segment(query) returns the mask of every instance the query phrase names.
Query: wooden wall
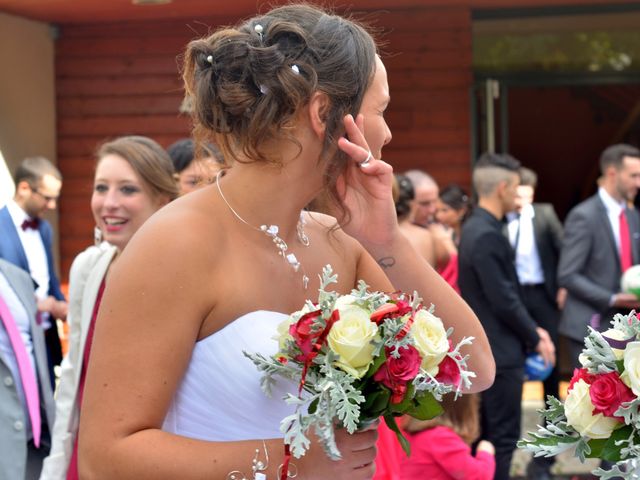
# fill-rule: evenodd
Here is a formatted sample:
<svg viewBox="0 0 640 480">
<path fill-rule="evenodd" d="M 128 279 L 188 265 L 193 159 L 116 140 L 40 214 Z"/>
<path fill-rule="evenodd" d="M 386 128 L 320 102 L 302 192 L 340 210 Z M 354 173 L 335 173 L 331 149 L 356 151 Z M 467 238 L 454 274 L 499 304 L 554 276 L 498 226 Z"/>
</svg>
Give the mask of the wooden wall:
<svg viewBox="0 0 640 480">
<path fill-rule="evenodd" d="M 150 135 L 165 147 L 189 133 L 189 120 L 177 112 L 183 96 L 178 72 L 179 56 L 190 39 L 205 33 L 209 26 L 236 22 L 232 19 L 217 18 L 198 22 L 175 21 L 120 24 L 70 25 L 61 27 L 56 46 L 57 145 L 59 166 L 65 178 L 60 206 L 61 274 L 66 280 L 73 257 L 91 243 L 94 223 L 89 208 L 94 166 L 93 151 L 102 140 L 126 134 Z M 388 70 L 392 100 L 387 117 L 394 139 L 385 149 L 384 156 L 399 171 L 414 167 L 428 170 L 443 185 L 453 181 L 469 185 L 470 147 L 469 90 L 472 80 L 470 9 L 464 7 L 449 8 L 418 8 L 387 11 L 370 15 L 369 19 L 385 31 L 384 59 Z"/>
</svg>

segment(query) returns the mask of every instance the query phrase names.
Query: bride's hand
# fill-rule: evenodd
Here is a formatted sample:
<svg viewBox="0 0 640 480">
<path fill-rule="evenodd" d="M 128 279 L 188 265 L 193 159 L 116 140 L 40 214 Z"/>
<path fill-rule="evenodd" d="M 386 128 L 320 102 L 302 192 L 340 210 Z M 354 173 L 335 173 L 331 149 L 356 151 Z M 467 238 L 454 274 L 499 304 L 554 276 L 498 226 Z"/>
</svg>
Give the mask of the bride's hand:
<svg viewBox="0 0 640 480">
<path fill-rule="evenodd" d="M 342 226 L 345 231 L 365 245 L 382 245 L 390 243 L 398 232 L 398 225 L 392 193 L 393 170 L 390 165 L 379 159 L 374 159 L 364 135 L 364 118 L 361 114 L 355 119 L 349 114 L 343 119 L 347 135 L 339 139 L 337 146 L 353 160 L 347 167 L 343 175 L 338 179 L 337 186 L 338 192 L 343 203 L 350 213 L 350 222 Z"/>
<path fill-rule="evenodd" d="M 298 460 L 293 458 L 291 463 L 300 464 L 301 478 L 312 480 L 325 480 L 329 478 L 333 480 L 371 480 L 375 473 L 375 467 L 377 432 L 378 422 L 366 429 L 350 434 L 343 428 L 336 428 L 335 432 L 336 444 L 342 455 L 341 459 L 337 461 L 331 460 L 326 454 L 320 444 L 314 441 L 305 456 Z"/>
</svg>

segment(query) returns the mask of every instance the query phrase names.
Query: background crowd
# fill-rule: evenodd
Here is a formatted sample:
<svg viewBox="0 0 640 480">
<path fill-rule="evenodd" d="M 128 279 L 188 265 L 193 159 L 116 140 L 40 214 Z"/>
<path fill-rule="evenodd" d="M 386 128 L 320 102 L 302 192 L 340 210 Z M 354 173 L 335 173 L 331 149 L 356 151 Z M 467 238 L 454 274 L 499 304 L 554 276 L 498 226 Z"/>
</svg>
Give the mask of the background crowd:
<svg viewBox="0 0 640 480">
<path fill-rule="evenodd" d="M 473 173 L 473 199 L 458 185 L 439 186 L 426 172 L 414 170 L 395 175 L 396 208 L 400 226 L 417 250 L 468 301 L 481 320 L 491 344 L 497 366 L 496 382 L 476 400 L 451 403 L 445 416 L 432 422 L 409 422 L 404 426 L 414 445 L 415 454 L 394 472 L 379 468 L 378 478 L 423 478 L 427 471 L 436 479 L 458 468 L 469 479 L 472 472 L 483 472 L 482 478 L 508 479 L 511 457 L 520 434 L 521 402 L 526 354 L 538 352 L 552 365 L 561 357 L 575 368 L 587 326 L 604 329 L 614 313 L 640 307 L 635 296 L 620 291 L 620 274 L 639 261 L 640 222 L 634 201 L 640 187 L 640 151 L 629 145 L 612 145 L 601 154 L 598 193 L 572 209 L 563 227 L 551 204 L 534 202 L 538 176 L 507 154 L 485 154 L 477 160 Z M 211 183 L 223 163 L 216 147 L 208 144 L 195 162 L 193 140 L 183 139 L 165 150 L 146 137 L 124 137 L 102 145 L 98 151 L 92 208 L 96 222 L 96 245 L 79 255 L 71 271 L 70 295 L 75 301 L 68 305 L 63 297 L 52 261 L 50 225 L 40 217 L 48 209 L 54 209 L 62 187 L 61 174 L 43 157 L 26 158 L 15 173 L 16 195 L 0 212 L 2 234 L 0 244 L 0 311 L 4 327 L 0 332 L 2 378 L 14 405 L 3 409 L 2 471 L 10 478 L 37 478 L 43 463 L 42 478 L 78 478 L 76 466 L 78 418 L 95 317 L 110 266 L 142 223 L 171 199 Z M 66 320 L 70 329 L 69 348 L 57 384 L 55 413 L 52 392 L 56 386 L 54 368 L 62 359 L 55 319 Z M 538 458 L 531 462 L 526 472 L 530 479 L 549 479 L 552 459 Z M 544 394 L 558 396 L 560 375 L 557 365 L 544 381 Z M 24 373 L 30 369 L 37 388 L 28 385 Z M 19 335 L 12 333 L 14 323 Z"/>
</svg>

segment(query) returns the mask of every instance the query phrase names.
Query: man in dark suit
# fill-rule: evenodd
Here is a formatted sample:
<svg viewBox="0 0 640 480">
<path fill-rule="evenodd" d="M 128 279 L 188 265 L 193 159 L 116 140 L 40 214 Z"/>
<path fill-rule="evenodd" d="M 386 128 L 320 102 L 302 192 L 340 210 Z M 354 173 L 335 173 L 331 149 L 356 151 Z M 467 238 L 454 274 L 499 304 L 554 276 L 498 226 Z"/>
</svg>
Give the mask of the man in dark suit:
<svg viewBox="0 0 640 480">
<path fill-rule="evenodd" d="M 519 283 L 522 301 L 530 314 L 537 324 L 548 332 L 557 349 L 558 343 L 559 304 L 563 295 L 559 291 L 557 284 L 557 267 L 562 241 L 562 226 L 552 205 L 547 203 L 533 203 L 537 179 L 536 173 L 523 166 L 520 170 L 520 184 L 517 188 L 516 211 L 508 214 L 508 235 L 515 252 L 515 265 Z M 554 457 L 534 457 L 527 468 L 527 480 L 544 480 L 551 479 L 550 469 L 554 462 Z M 544 383 L 544 398 L 550 395 L 557 398 L 559 393 L 559 375 L 555 367 Z"/>
<path fill-rule="evenodd" d="M 478 206 L 463 224 L 459 254 L 459 284 L 462 295 L 478 316 L 487 334 L 496 363 L 496 377 L 493 385 L 481 394 L 482 437 L 494 444 L 496 452 L 496 480 L 508 480 L 512 455 L 520 435 L 521 407 L 525 354 L 528 349 L 538 351 L 548 363 L 555 364 L 555 348 L 546 330 L 538 326 L 527 310 L 520 296 L 518 280 L 513 261 L 513 250 L 503 232 L 503 218 L 506 213 L 515 209 L 516 189 L 519 183 L 519 162 L 511 157 L 494 154 L 484 154 L 478 161 L 473 172 L 473 184 L 479 199 Z"/>
<path fill-rule="evenodd" d="M 598 192 L 572 209 L 565 222 L 563 243 L 558 269 L 558 279 L 560 286 L 566 288 L 568 293 L 559 328 L 559 333 L 569 339 L 569 352 L 574 368 L 579 366 L 578 358 L 583 348 L 583 341 L 588 332 L 587 325 L 604 331 L 609 327 L 609 323 L 615 313 L 627 313 L 632 309 L 640 309 L 640 303 L 634 294 L 620 292 L 620 281 L 623 271 L 630 266 L 639 262 L 640 222 L 637 211 L 629 207 L 640 187 L 640 151 L 635 147 L 624 144 L 616 144 L 605 149 L 600 158 L 601 180 Z"/>
<path fill-rule="evenodd" d="M 59 365 L 62 359 L 62 352 L 55 319 L 66 319 L 67 305 L 60 289 L 59 281 L 55 271 L 52 250 L 52 229 L 50 224 L 40 217 L 47 211 L 55 209 L 62 185 L 61 175 L 57 168 L 48 160 L 42 157 L 28 157 L 20 164 L 14 174 L 16 190 L 13 200 L 0 210 L 0 257 L 30 273 L 36 285 L 36 297 L 38 301 L 39 320 L 44 328 L 51 370 L 54 365 Z"/>
<path fill-rule="evenodd" d="M 0 377 L 2 381 L 0 388 L 0 478 L 34 480 L 39 478 L 43 460 L 49 452 L 50 440 L 55 411 L 43 331 L 36 321 L 37 308 L 34 293 L 34 284 L 28 273 L 0 258 Z"/>
</svg>

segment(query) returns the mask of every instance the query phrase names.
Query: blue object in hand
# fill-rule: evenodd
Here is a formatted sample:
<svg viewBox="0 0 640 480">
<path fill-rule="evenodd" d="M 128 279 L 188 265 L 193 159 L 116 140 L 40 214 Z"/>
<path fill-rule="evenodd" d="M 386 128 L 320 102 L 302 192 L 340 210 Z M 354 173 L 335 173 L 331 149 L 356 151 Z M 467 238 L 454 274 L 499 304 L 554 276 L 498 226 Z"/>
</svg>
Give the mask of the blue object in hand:
<svg viewBox="0 0 640 480">
<path fill-rule="evenodd" d="M 544 360 L 540 354 L 536 353 L 531 353 L 526 357 L 525 364 L 525 379 L 531 381 L 543 381 L 547 379 L 554 367 L 550 364 L 545 366 Z"/>
</svg>

